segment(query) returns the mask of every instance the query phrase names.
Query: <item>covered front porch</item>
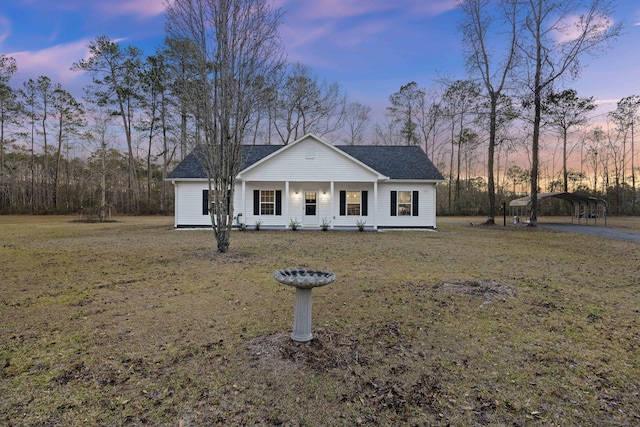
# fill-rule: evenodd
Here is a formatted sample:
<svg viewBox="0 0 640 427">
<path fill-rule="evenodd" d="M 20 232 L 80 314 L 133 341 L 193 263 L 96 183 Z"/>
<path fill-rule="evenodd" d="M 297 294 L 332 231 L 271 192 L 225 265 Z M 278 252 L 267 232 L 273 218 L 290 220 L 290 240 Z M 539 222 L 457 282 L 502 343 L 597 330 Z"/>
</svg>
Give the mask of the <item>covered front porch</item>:
<svg viewBox="0 0 640 427">
<path fill-rule="evenodd" d="M 257 225 L 262 228 L 283 228 L 318 229 L 355 228 L 359 224 L 368 229 L 378 229 L 379 224 L 377 212 L 379 213 L 378 182 L 352 182 L 286 181 L 282 182 L 266 181 L 262 182 L 250 181 L 242 181 L 239 196 L 235 199 L 242 203 L 235 205 L 236 223 L 252 230 Z"/>
</svg>

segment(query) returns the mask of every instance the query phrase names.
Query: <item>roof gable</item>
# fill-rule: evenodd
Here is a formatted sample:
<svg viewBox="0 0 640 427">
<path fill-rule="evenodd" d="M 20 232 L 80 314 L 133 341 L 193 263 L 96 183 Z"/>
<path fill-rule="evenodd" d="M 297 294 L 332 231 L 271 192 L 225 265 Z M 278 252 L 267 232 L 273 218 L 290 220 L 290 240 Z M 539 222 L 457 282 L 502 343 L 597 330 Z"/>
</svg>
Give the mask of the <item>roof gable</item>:
<svg viewBox="0 0 640 427">
<path fill-rule="evenodd" d="M 303 179 L 312 181 L 317 180 L 322 181 L 327 179 L 329 174 L 334 179 L 350 180 L 354 179 L 371 180 L 387 179 L 387 177 L 371 167 L 320 138 L 312 134 L 308 134 L 285 146 L 244 169 L 238 175 L 239 179 L 260 180 L 296 180 Z"/>
</svg>

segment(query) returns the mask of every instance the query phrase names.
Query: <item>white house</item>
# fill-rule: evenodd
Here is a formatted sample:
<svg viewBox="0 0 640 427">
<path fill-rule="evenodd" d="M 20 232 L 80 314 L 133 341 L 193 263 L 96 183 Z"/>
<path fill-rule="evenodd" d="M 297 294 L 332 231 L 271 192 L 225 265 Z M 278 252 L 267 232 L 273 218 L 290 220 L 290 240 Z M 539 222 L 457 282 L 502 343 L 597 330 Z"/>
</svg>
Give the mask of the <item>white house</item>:
<svg viewBox="0 0 640 427">
<path fill-rule="evenodd" d="M 319 228 L 323 222 L 329 222 L 331 228 L 355 228 L 358 222 L 364 222 L 367 229 L 400 228 L 436 228 L 436 183 L 444 180 L 442 176 L 419 146 L 335 146 L 313 135 L 309 134 L 287 145 L 243 145 L 242 165 L 235 184 L 234 207 L 234 224 L 243 224 L 252 229 L 258 221 L 263 228 L 288 228 L 292 220 L 298 222 L 302 228 Z M 191 153 L 167 176 L 175 187 L 175 228 L 211 226 L 209 213 L 208 179 L 195 154 Z"/>
</svg>

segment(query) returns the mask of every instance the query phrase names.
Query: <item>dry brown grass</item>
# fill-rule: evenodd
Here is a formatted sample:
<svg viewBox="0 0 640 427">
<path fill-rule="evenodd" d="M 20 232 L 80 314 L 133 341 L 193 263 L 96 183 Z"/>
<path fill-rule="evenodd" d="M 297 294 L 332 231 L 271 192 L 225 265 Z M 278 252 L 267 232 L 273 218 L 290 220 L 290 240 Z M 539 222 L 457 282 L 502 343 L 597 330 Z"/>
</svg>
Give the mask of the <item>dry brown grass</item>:
<svg viewBox="0 0 640 427">
<path fill-rule="evenodd" d="M 235 232 L 229 254 L 217 254 L 211 231 L 178 231 L 171 228 L 173 218 L 127 217 L 110 224 L 80 224 L 67 217 L 0 217 L 0 337 L 0 424 L 12 426 L 147 425 L 424 425 L 636 425 L 640 423 L 640 302 L 640 249 L 639 244 L 515 227 L 469 226 L 484 219 L 440 218 L 438 232 Z M 289 341 L 295 291 L 274 281 L 273 271 L 284 266 L 329 269 L 338 276 L 334 284 L 314 290 L 314 340 L 306 346 Z"/>
</svg>

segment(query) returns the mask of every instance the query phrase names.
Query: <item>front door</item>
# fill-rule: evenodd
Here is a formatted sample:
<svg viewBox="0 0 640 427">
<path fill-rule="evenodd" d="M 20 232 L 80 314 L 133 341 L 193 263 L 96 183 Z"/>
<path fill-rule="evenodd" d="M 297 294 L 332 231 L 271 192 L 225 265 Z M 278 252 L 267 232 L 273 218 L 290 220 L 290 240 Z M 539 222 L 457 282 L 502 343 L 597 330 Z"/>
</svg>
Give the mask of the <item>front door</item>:
<svg viewBox="0 0 640 427">
<path fill-rule="evenodd" d="M 318 220 L 317 191 L 304 191 L 304 225 L 311 226 L 318 226 L 319 222 Z"/>
</svg>

